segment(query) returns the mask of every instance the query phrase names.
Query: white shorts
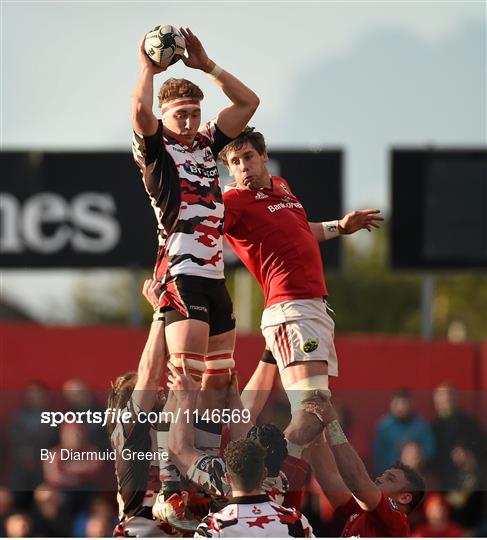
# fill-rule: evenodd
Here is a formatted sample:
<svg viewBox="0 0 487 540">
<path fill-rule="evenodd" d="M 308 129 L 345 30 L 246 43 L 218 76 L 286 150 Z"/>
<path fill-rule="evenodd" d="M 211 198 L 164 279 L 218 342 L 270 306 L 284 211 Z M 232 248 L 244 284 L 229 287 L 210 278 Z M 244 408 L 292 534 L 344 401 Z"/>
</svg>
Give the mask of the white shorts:
<svg viewBox="0 0 487 540">
<path fill-rule="evenodd" d="M 328 376 L 338 376 L 338 365 L 336 352 L 334 344 L 334 322 L 326 310 L 326 303 L 320 298 L 288 301 L 273 305 L 264 310 L 261 323 L 261 328 L 267 347 L 272 353 L 277 362 L 280 371 L 290 364 L 300 361 L 326 361 L 328 365 Z"/>
</svg>

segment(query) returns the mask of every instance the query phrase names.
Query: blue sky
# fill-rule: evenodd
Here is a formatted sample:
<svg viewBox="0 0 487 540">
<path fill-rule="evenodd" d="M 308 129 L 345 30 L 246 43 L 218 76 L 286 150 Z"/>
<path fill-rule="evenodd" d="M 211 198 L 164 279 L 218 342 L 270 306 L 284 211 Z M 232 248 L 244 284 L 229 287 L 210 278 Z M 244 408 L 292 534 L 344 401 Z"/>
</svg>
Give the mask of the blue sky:
<svg viewBox="0 0 487 540">
<path fill-rule="evenodd" d="M 1 141 L 3 149 L 129 149 L 130 135 L 129 98 L 138 75 L 137 46 L 142 34 L 158 24 L 189 25 L 203 42 L 210 57 L 248 84 L 262 99 L 252 123 L 265 133 L 270 148 L 344 147 L 346 154 L 345 210 L 372 204 L 389 211 L 387 150 L 392 146 L 478 146 L 486 144 L 486 2 L 463 0 L 459 2 L 426 1 L 340 2 L 55 2 L 2 1 Z M 212 118 L 227 102 L 218 89 L 202 74 L 177 63 L 167 74 L 186 77 L 201 85 L 206 94 L 203 117 Z M 8 297 L 16 296 L 15 289 L 25 289 L 10 272 L 3 273 L 3 290 Z M 36 279 L 49 279 L 37 273 Z"/>
</svg>

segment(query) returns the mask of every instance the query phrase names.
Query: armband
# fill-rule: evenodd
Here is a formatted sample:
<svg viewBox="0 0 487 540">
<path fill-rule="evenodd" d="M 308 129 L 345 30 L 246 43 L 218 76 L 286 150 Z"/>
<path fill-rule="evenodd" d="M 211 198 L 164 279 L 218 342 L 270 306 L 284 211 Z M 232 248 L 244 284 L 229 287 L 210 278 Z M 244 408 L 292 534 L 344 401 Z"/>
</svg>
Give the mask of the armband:
<svg viewBox="0 0 487 540">
<path fill-rule="evenodd" d="M 213 66 L 211 70 L 207 72 L 207 75 L 211 78 L 215 80 L 217 80 L 223 71 L 223 69 L 214 62 L 210 60 L 209 60 L 208 64 L 210 67 L 213 63 Z"/>
<path fill-rule="evenodd" d="M 322 226 L 324 235 L 324 239 L 327 240 L 334 238 L 340 235 L 338 219 L 333 221 L 325 222 L 321 222 Z"/>
<path fill-rule="evenodd" d="M 343 444 L 348 442 L 348 440 L 342 429 L 342 428 L 338 420 L 334 420 L 326 426 L 327 428 L 331 446 L 335 446 Z"/>
</svg>

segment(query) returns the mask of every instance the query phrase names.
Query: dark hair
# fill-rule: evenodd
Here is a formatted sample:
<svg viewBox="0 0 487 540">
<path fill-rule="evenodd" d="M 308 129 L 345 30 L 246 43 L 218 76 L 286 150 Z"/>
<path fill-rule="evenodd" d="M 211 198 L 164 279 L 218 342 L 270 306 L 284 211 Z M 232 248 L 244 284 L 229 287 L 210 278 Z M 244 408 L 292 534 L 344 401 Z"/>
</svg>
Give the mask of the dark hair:
<svg viewBox="0 0 487 540">
<path fill-rule="evenodd" d="M 164 82 L 160 88 L 158 96 L 159 104 L 160 108 L 164 102 L 179 98 L 195 98 L 201 101 L 204 97 L 204 94 L 198 86 L 190 81 L 183 79 L 170 78 Z"/>
<path fill-rule="evenodd" d="M 259 155 L 263 155 L 266 150 L 266 145 L 262 133 L 255 131 L 255 128 L 247 126 L 240 135 L 225 146 L 219 153 L 219 157 L 226 166 L 228 163 L 226 156 L 231 151 L 236 151 L 241 149 L 245 144 L 249 143 L 257 151 Z"/>
<path fill-rule="evenodd" d="M 119 410 L 124 408 L 133 392 L 137 381 L 137 372 L 131 371 L 119 376 L 112 385 L 112 387 L 107 400 L 107 407 L 112 409 Z M 108 418 L 107 427 L 108 435 L 111 436 L 116 424 L 110 421 L 113 415 L 109 415 Z"/>
<path fill-rule="evenodd" d="M 287 444 L 285 437 L 281 430 L 272 424 L 264 424 L 260 425 L 257 425 L 250 429 L 246 437 L 257 440 L 266 451 L 265 464 L 268 471 L 268 475 L 272 477 L 278 476 L 283 462 L 288 455 Z"/>
<path fill-rule="evenodd" d="M 230 442 L 225 449 L 224 453 L 224 457 L 229 473 L 235 476 L 235 480 L 239 487 L 246 491 L 251 491 L 260 487 L 262 482 L 262 474 L 265 466 L 264 459 L 266 454 L 265 450 L 258 441 L 246 437 Z"/>
<path fill-rule="evenodd" d="M 408 389 L 404 388 L 400 388 L 396 390 L 395 390 L 393 394 L 393 398 L 398 398 L 411 399 L 412 397 L 411 391 Z"/>
<path fill-rule="evenodd" d="M 408 513 L 415 509 L 421 502 L 425 493 L 425 483 L 423 479 L 415 470 L 399 461 L 392 464 L 389 468 L 403 471 L 405 477 L 408 484 L 408 489 L 405 491 L 412 495 L 411 502 L 407 506 L 410 508 Z"/>
</svg>

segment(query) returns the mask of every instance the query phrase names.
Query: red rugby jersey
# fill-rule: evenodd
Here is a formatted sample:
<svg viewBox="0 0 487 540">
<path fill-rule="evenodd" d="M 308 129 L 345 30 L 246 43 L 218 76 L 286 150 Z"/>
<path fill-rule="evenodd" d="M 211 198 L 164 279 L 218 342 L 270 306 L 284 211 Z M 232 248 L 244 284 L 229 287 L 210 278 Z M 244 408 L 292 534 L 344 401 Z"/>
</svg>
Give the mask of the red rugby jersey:
<svg viewBox="0 0 487 540">
<path fill-rule="evenodd" d="M 286 181 L 282 178 L 273 176 L 271 180 L 271 187 L 258 190 L 242 190 L 229 186 L 223 197 L 225 207 L 224 230 L 225 236 L 232 248 L 263 288 L 266 307 L 285 301 L 327 296 L 320 250 L 317 241 L 309 228 L 307 215 L 301 203 L 292 193 Z"/>
<path fill-rule="evenodd" d="M 409 524 L 407 517 L 397 506 L 393 499 L 389 498 L 382 494 L 381 500 L 376 508 L 372 511 L 366 511 L 362 509 L 353 497 L 345 504 L 337 508 L 334 515 L 337 518 L 346 521 L 341 537 L 410 537 L 411 535 Z"/>
<path fill-rule="evenodd" d="M 282 505 L 288 508 L 291 507 L 301 511 L 301 508 L 304 492 L 311 479 L 312 470 L 310 465 L 305 460 L 288 455 L 285 460 L 281 468 L 284 472 L 288 480 L 289 484 L 288 490 L 285 496 Z"/>
</svg>

